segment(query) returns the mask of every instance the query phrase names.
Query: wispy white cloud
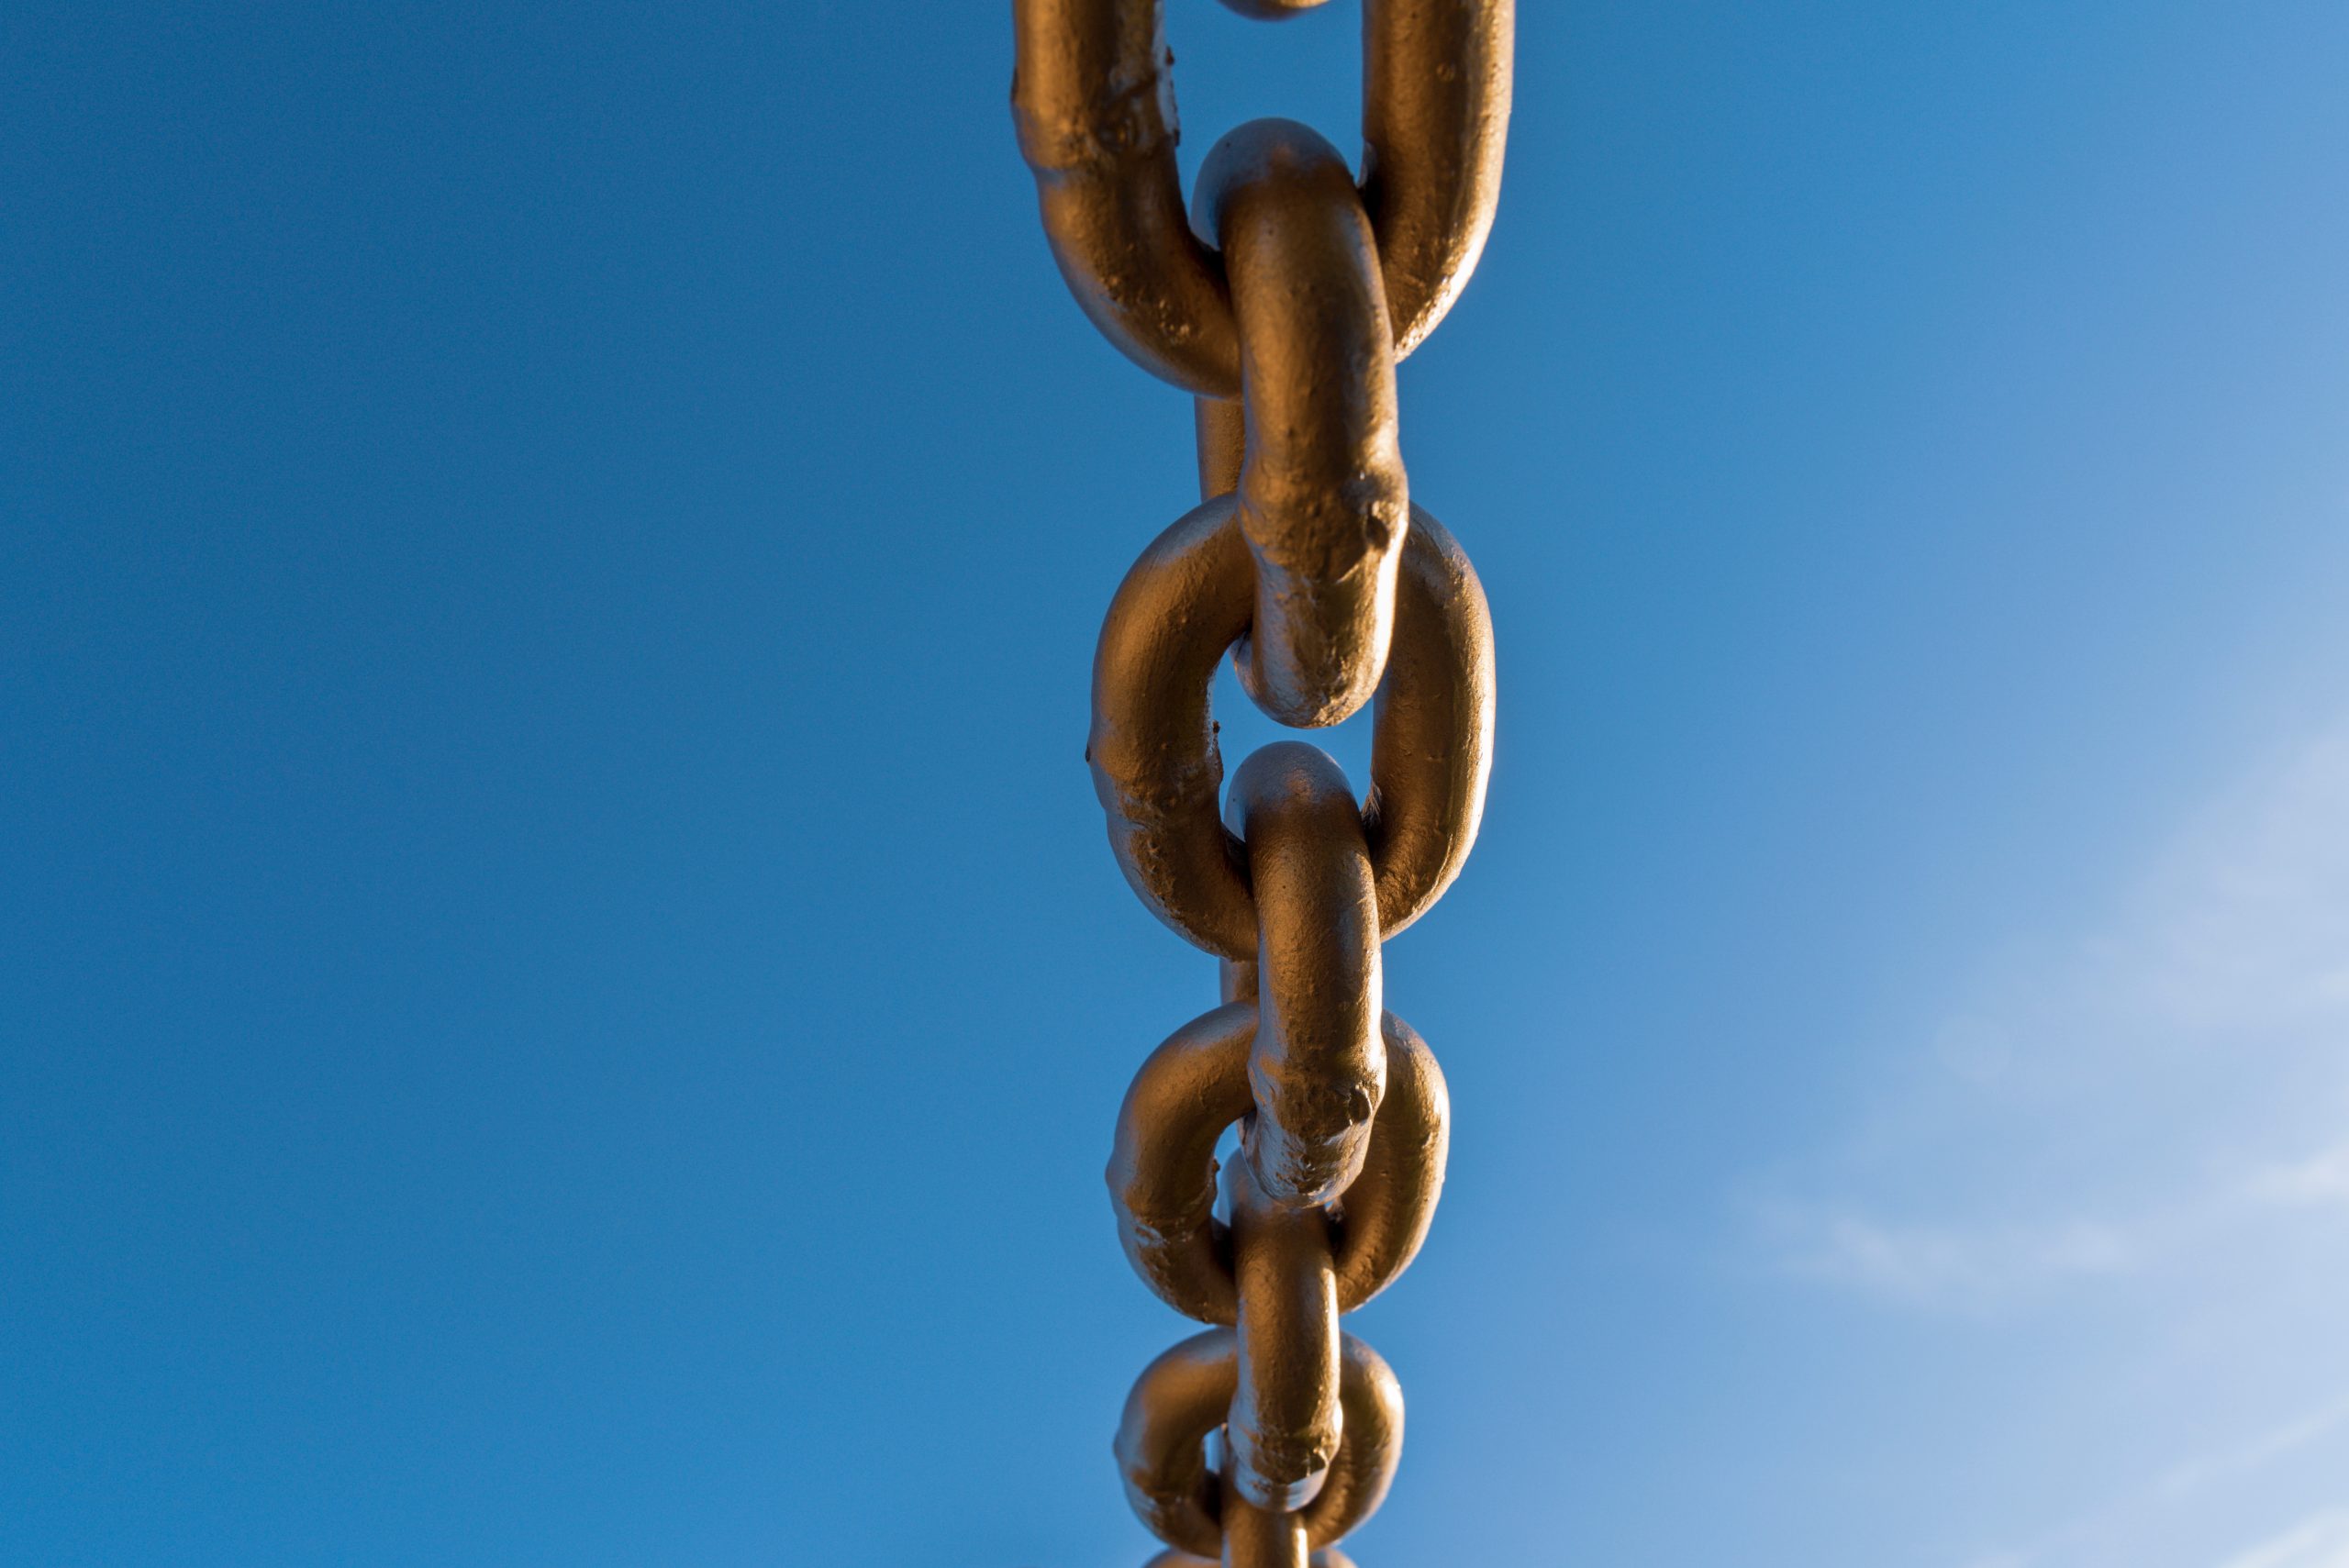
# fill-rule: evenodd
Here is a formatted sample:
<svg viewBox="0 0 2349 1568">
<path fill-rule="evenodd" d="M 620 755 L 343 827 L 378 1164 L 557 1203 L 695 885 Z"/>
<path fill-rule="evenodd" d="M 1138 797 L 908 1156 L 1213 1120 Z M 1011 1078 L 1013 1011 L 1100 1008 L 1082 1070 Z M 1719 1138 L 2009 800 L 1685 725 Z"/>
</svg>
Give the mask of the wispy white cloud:
<svg viewBox="0 0 2349 1568">
<path fill-rule="evenodd" d="M 1761 1184 L 1753 1204 L 1764 1234 L 1788 1271 L 1917 1307 L 1977 1312 L 2028 1301 L 2052 1288 L 2121 1280 L 2241 1240 L 2247 1225 L 2324 1224 L 2348 1242 L 2333 1211 L 2349 1206 L 2349 722 L 2246 780 L 2181 829 L 2098 929 L 1979 989 L 1936 1026 L 1848 1146 Z"/>
<path fill-rule="evenodd" d="M 1749 1183 L 1743 1196 L 1760 1243 L 1786 1276 L 1878 1305 L 1920 1336 L 2007 1334 L 2020 1357 L 2076 1356 L 2084 1336 L 2113 1357 L 2105 1385 L 2067 1362 L 2065 1418 L 2093 1432 L 2099 1398 L 2109 1399 L 2113 1451 L 2130 1464 L 2078 1467 L 2099 1479 L 2072 1511 L 1990 1535 L 1965 1568 L 2349 1568 L 2349 1357 L 2338 1330 L 2349 1274 L 2349 718 L 2246 775 L 2175 831 L 2088 929 L 1953 985 L 1943 1017 L 1924 1018 L 1848 1137 Z M 2174 1461 L 2141 1429 L 2154 1377 Z"/>
<path fill-rule="evenodd" d="M 2225 1561 L 2221 1568 L 2349 1568 L 2349 1509 L 2336 1509 L 2311 1516 L 2288 1530 Z"/>
<path fill-rule="evenodd" d="M 1975 1313 L 1997 1308 L 2049 1282 L 2071 1278 L 2121 1275 L 2133 1271 L 2144 1255 L 2146 1240 L 2128 1228 L 2097 1220 L 2075 1219 L 2042 1226 L 1961 1227 L 1887 1222 L 1854 1208 L 1809 1207 L 1781 1202 L 1771 1205 L 1766 1219 L 1776 1233 L 1783 1265 L 1802 1275 L 1926 1307 Z"/>
<path fill-rule="evenodd" d="M 2166 1495 L 2179 1496 L 2238 1475 L 2258 1471 L 2282 1458 L 2301 1451 L 2349 1425 L 2349 1398 L 2344 1398 L 2281 1423 L 2234 1448 L 2201 1456 L 2171 1468 L 2162 1478 L 2159 1488 Z"/>
<path fill-rule="evenodd" d="M 2260 1199 L 2286 1206 L 2319 1205 L 2349 1207 L 2349 1143 L 2343 1143 L 2298 1162 L 2268 1167 L 2254 1174 L 2249 1190 Z"/>
<path fill-rule="evenodd" d="M 2008 1547 L 1968 1559 L 1962 1568 L 2067 1568 L 2083 1563 L 2143 1562 L 2143 1540 L 2159 1533 L 2232 1485 L 2311 1449 L 2319 1449 L 2349 1429 L 2349 1397 L 2294 1417 L 2248 1439 L 2183 1461 L 2145 1483 L 2079 1512 L 2020 1546 Z M 2227 1555 L 2221 1568 L 2349 1568 L 2349 1558 L 2337 1555 L 2349 1547 L 2349 1508 L 2327 1507 L 2307 1516 L 2289 1529 L 2263 1536 L 2257 1545 Z"/>
</svg>

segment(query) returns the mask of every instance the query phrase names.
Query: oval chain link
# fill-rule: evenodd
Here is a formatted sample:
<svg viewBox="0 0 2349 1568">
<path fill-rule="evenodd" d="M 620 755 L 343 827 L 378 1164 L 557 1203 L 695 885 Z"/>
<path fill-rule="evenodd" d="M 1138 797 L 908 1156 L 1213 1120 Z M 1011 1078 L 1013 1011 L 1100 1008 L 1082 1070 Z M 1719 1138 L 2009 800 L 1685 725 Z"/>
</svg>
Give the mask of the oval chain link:
<svg viewBox="0 0 2349 1568">
<path fill-rule="evenodd" d="M 1178 121 L 1159 0 L 1014 0 L 1016 57 L 1012 100 L 1021 150 L 1035 176 L 1044 228 L 1060 269 L 1085 312 L 1111 341 L 1146 370 L 1195 394 L 1230 399 L 1241 388 L 1240 333 L 1220 261 L 1187 224 L 1175 160 Z M 1479 260 L 1497 204 L 1511 90 L 1513 0 L 1364 0 L 1361 198 L 1375 236 L 1397 359 L 1408 355 L 1449 310 Z M 1230 8 L 1267 16 L 1303 7 L 1246 3 Z"/>
<path fill-rule="evenodd" d="M 1186 940 L 1225 959 L 1254 959 L 1258 919 L 1240 844 L 1221 823 L 1222 766 L 1210 700 L 1216 665 L 1247 631 L 1252 597 L 1249 555 L 1240 540 L 1230 495 L 1209 500 L 1174 524 L 1151 545 L 1118 589 L 1097 645 L 1087 756 L 1120 867 L 1141 901 Z M 1495 692 L 1492 633 L 1483 589 L 1461 548 L 1431 516 L 1416 507 L 1398 580 L 1397 629 L 1388 670 L 1374 702 L 1371 790 L 1362 807 L 1383 937 L 1393 937 L 1425 912 L 1456 875 L 1475 837 L 1490 768 Z"/>
<path fill-rule="evenodd" d="M 1122 1246 L 1137 1272 L 1170 1307 L 1214 1327 L 1163 1353 L 1133 1385 L 1114 1447 L 1134 1512 L 1168 1547 L 1149 1568 L 1354 1568 L 1335 1544 L 1375 1512 L 1397 1473 L 1404 1425 L 1400 1387 L 1383 1360 L 1338 1324 L 1406 1269 L 1430 1230 L 1449 1151 L 1448 1092 L 1432 1051 L 1382 1004 L 1381 943 L 1425 913 L 1459 873 L 1477 833 L 1489 773 L 1495 704 L 1492 633 L 1483 590 L 1459 545 L 1410 498 L 1398 451 L 1395 367 L 1442 317 L 1475 265 L 1495 212 L 1510 95 L 1512 0 L 1364 0 L 1364 153 L 1359 182 L 1327 141 L 1293 121 L 1255 120 L 1210 152 L 1187 216 L 1174 164 L 1176 122 L 1159 0 L 1015 0 L 1015 117 L 1056 261 L 1088 317 L 1131 359 L 1195 395 L 1201 504 L 1152 543 L 1117 590 L 1096 651 L 1088 760 L 1119 866 L 1142 902 L 1180 935 L 1222 959 L 1224 1004 L 1175 1031 L 1144 1062 L 1121 1106 L 1108 1174 Z M 1370 791 L 1358 803 L 1335 762 L 1302 742 L 1275 742 L 1246 759 L 1226 795 L 1209 691 L 1227 654 L 1252 700 L 1280 723 L 1314 728 L 1374 706 Z M 1223 0 L 1240 15 L 1276 19 L 1320 0 Z M 1241 1157 L 1219 1173 L 1216 1147 L 1235 1127 Z"/>
<path fill-rule="evenodd" d="M 1399 546 L 1408 525 L 1408 485 L 1399 450 L 1392 341 L 1371 227 L 1341 155 L 1306 126 L 1265 118 L 1235 129 L 1211 151 L 1200 173 L 1194 223 L 1220 245 L 1240 335 L 1244 443 L 1237 486 L 1239 522 L 1255 567 L 1255 615 L 1239 669 L 1251 697 L 1277 722 L 1303 728 L 1335 723 L 1357 710 L 1375 691 L 1391 637 Z"/>
</svg>

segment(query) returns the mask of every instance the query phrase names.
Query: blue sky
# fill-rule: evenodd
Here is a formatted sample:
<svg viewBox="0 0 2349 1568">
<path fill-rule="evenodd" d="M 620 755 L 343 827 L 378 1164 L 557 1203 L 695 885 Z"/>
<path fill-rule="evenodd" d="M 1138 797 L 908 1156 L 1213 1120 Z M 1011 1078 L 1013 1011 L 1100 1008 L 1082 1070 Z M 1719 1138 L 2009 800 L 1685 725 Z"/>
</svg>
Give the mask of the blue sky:
<svg viewBox="0 0 2349 1568">
<path fill-rule="evenodd" d="M 44 1564 L 796 1564 L 1056 1568 L 1143 1561 L 1107 1450 L 1127 1384 L 1184 1327 L 1125 1272 L 1099 1182 L 1118 1095 L 1148 1047 L 1213 1000 L 1213 970 L 1133 903 L 1110 862 L 1080 755 L 1092 635 L 1124 566 L 1191 499 L 1187 406 L 1095 339 L 1048 262 L 1010 132 L 1003 6 L 18 6 L 0 26 L 0 1559 Z M 1475 284 L 1401 379 L 1412 493 L 1461 539 L 1491 592 L 1500 653 L 1499 760 L 1479 851 L 1445 903 L 1387 951 L 1387 997 L 1443 1061 L 1455 1111 L 1451 1185 L 1420 1262 L 1351 1325 L 1395 1365 L 1411 1410 L 1402 1481 L 1354 1553 L 1364 1565 L 1487 1561 L 1874 1568 L 2344 1568 L 2349 1555 L 2349 10 L 2321 3 L 1572 4 L 1525 7 L 1502 217 Z M 1354 144 L 1354 6 L 1272 28 L 1169 0 L 1189 169 L 1230 125 L 1283 113 Z M 1227 755 L 1274 735 L 1225 683 Z"/>
</svg>

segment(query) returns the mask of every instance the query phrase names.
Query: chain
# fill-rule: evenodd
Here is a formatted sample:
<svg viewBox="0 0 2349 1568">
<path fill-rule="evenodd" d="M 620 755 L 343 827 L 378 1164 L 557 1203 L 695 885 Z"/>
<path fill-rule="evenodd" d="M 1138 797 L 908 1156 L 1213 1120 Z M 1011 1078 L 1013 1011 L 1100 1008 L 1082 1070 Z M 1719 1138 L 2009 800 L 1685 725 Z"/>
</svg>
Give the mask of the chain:
<svg viewBox="0 0 2349 1568">
<path fill-rule="evenodd" d="M 1195 395 L 1201 504 L 1151 544 L 1116 593 L 1096 651 L 1088 759 L 1119 866 L 1141 901 L 1180 935 L 1221 959 L 1222 1005 L 1175 1031 L 1144 1062 L 1119 1112 L 1108 1176 L 1121 1241 L 1133 1268 L 1170 1307 L 1212 1327 L 1158 1357 L 1132 1388 L 1114 1445 L 1131 1506 L 1170 1550 L 1152 1568 L 1351 1568 L 1335 1544 L 1377 1509 L 1397 1471 L 1404 1423 L 1400 1386 L 1380 1356 L 1338 1324 L 1404 1271 L 1426 1236 L 1442 1184 L 1449 1129 L 1445 1081 L 1427 1044 L 1383 1006 L 1381 945 L 1440 898 L 1474 843 L 1489 770 L 1494 708 L 1493 646 L 1483 589 L 1456 541 L 1410 498 L 1398 447 L 1395 363 L 1432 331 L 1471 274 L 1492 221 L 1509 104 L 1513 0 L 1364 0 L 1362 176 L 1310 128 L 1274 118 L 1241 126 L 1210 151 L 1186 213 L 1175 162 L 1176 120 L 1159 0 L 1016 0 L 1015 118 L 1056 261 L 1088 317 L 1135 362 Z M 1241 763 L 1226 797 L 1208 694 L 1227 653 L 1252 701 L 1284 725 L 1320 728 L 1373 706 L 1371 790 L 1359 803 L 1336 762 L 1301 741 L 1270 744 Z M 1277 18 L 1319 0 L 1224 0 L 1242 15 Z M 1236 1123 L 1241 1156 L 1219 1171 L 1218 1139 Z"/>
</svg>

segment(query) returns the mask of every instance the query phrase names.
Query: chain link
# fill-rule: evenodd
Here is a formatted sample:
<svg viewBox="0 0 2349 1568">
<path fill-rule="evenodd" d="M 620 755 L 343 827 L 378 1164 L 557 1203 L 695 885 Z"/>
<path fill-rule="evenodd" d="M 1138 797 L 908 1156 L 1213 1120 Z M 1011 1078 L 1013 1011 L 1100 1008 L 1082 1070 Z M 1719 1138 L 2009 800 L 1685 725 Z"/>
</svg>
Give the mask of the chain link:
<svg viewBox="0 0 2349 1568">
<path fill-rule="evenodd" d="M 1166 1304 L 1213 1327 L 1161 1355 L 1132 1387 L 1114 1446 L 1131 1507 L 1168 1548 L 1150 1568 L 1353 1568 L 1336 1544 L 1377 1509 L 1400 1461 L 1404 1405 L 1393 1373 L 1338 1320 L 1393 1283 L 1425 1240 L 1442 1187 L 1450 1129 L 1445 1081 L 1427 1044 L 1384 1006 L 1380 944 L 1425 913 L 1458 873 L 1476 836 L 1490 765 L 1494 709 L 1493 641 L 1483 590 L 1458 543 L 1410 498 L 1398 447 L 1395 366 L 1448 311 L 1480 256 L 1497 201 L 1510 91 L 1513 0 L 1364 0 L 1363 173 L 1305 126 L 1263 119 L 1235 129 L 1208 156 L 1187 214 L 1174 162 L 1177 124 L 1159 0 L 1016 0 L 1015 117 L 1055 259 L 1081 306 L 1113 343 L 1147 370 L 1195 394 L 1201 504 L 1155 539 L 1118 588 L 1097 648 L 1087 756 L 1119 866 L 1146 906 L 1221 962 L 1223 1004 L 1174 1032 L 1145 1061 L 1120 1108 L 1108 1175 L 1121 1242 L 1135 1270 Z M 1252 702 L 1290 727 L 1322 727 L 1373 706 L 1371 789 L 1358 803 L 1336 762 L 1301 741 L 1268 745 L 1241 764 L 1226 798 L 1209 691 L 1227 654 Z M 1242 16 L 1278 18 L 1320 0 L 1223 0 Z M 1217 1142 L 1236 1125 L 1241 1156 L 1219 1172 Z"/>
</svg>

